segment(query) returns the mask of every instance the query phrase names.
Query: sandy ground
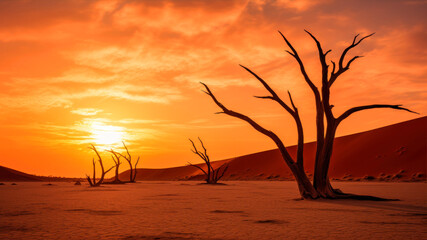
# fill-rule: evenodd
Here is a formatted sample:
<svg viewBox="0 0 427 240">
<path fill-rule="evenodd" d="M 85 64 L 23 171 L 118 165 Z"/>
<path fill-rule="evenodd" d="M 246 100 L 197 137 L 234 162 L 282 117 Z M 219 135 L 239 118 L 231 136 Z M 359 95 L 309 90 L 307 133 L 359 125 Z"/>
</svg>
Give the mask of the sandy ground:
<svg viewBox="0 0 427 240">
<path fill-rule="evenodd" d="M 71 183 L 55 183 L 51 187 L 43 183 L 19 183 L 15 186 L 8 184 L 0 186 L 0 239 L 237 239 L 427 239 L 427 188 L 425 183 L 377 183 L 355 182 L 337 182 L 333 185 L 349 192 L 401 199 L 397 202 L 366 202 L 344 200 L 334 201 L 297 201 L 298 196 L 295 182 L 248 182 L 244 181 L 226 182 L 227 185 L 217 186 L 200 185 L 194 181 L 182 182 L 146 182 L 123 185 L 111 185 L 98 188 L 90 188 L 85 185 L 75 186 Z"/>
</svg>

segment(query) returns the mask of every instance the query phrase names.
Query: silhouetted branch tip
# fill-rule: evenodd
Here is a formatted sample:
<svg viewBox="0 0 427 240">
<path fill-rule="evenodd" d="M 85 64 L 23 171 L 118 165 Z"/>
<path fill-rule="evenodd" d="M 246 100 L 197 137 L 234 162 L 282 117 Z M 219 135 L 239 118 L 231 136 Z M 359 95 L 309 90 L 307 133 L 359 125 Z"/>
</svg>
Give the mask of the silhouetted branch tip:
<svg viewBox="0 0 427 240">
<path fill-rule="evenodd" d="M 275 99 L 271 96 L 254 96 L 255 98 L 264 99 Z"/>
</svg>

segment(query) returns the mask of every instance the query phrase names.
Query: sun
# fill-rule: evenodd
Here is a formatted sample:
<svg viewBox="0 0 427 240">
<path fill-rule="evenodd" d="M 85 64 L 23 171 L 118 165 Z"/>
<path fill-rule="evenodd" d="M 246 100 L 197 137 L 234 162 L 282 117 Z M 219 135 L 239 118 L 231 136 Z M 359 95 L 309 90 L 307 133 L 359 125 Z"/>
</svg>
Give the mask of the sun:
<svg viewBox="0 0 427 240">
<path fill-rule="evenodd" d="M 109 146 L 120 145 L 123 140 L 124 135 L 124 131 L 123 127 L 114 126 L 103 124 L 105 123 L 97 122 L 93 122 L 90 127 L 91 137 L 97 146 L 98 145 Z"/>
</svg>

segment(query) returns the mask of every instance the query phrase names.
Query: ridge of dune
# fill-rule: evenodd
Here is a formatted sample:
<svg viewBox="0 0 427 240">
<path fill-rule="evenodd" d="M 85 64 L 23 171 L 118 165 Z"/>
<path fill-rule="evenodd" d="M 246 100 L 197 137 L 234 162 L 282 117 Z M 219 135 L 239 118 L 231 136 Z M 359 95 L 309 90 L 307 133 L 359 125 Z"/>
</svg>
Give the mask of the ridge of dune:
<svg viewBox="0 0 427 240">
<path fill-rule="evenodd" d="M 352 180 L 367 179 L 373 178 L 387 180 L 425 180 L 427 165 L 426 143 L 427 139 L 427 117 L 419 118 L 359 133 L 339 137 L 335 139 L 329 174 L 332 179 Z M 278 149 L 273 149 L 260 152 L 213 162 L 214 169 L 228 161 L 229 168 L 222 180 L 293 180 L 292 175 L 283 160 Z M 204 179 L 199 170 L 190 166 L 177 167 L 161 169 L 138 169 L 137 180 L 199 180 Z M 310 177 L 313 172 L 316 142 L 305 143 L 304 150 L 304 166 Z M 296 146 L 286 147 L 294 158 L 296 154 Z M 129 179 L 129 169 L 120 174 L 121 179 Z"/>
</svg>

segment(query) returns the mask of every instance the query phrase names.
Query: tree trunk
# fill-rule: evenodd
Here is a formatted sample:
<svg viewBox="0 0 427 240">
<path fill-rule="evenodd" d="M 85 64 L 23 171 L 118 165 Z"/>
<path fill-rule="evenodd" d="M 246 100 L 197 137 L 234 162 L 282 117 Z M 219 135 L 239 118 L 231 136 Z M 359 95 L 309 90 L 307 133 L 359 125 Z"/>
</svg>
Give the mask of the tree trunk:
<svg viewBox="0 0 427 240">
<path fill-rule="evenodd" d="M 289 167 L 297 182 L 298 187 L 300 194 L 303 199 L 317 199 L 319 196 L 316 190 L 311 183 L 306 174 L 303 166 L 301 167 L 295 162 L 290 163 L 292 162 L 286 160 L 291 157 L 287 154 L 287 152 L 285 146 L 276 143 L 279 148 L 280 151 L 283 159 L 284 159 L 286 163 Z"/>
<path fill-rule="evenodd" d="M 319 196 L 316 190 L 311 183 L 303 169 L 299 168 L 301 167 L 296 166 L 295 169 L 290 168 L 297 182 L 299 191 L 302 198 L 305 199 L 317 199 Z"/>
<path fill-rule="evenodd" d="M 115 171 L 115 178 L 114 182 L 120 182 L 119 177 L 119 165 L 117 165 Z"/>
<path fill-rule="evenodd" d="M 131 182 L 135 181 L 133 179 L 133 170 L 132 165 L 129 161 L 130 169 L 130 182 Z"/>
<path fill-rule="evenodd" d="M 333 189 L 330 184 L 328 173 L 331 158 L 333 149 L 333 145 L 337 126 L 334 120 L 328 121 L 328 125 L 326 130 L 326 134 L 323 147 L 318 162 L 315 166 L 315 173 L 313 182 L 316 183 L 315 188 L 319 194 L 323 197 L 328 198 L 335 198 L 336 196 Z"/>
<path fill-rule="evenodd" d="M 316 113 L 317 111 L 316 120 L 317 137 L 316 146 L 316 152 L 315 159 L 314 176 L 315 176 L 319 174 L 319 166 L 318 168 L 319 163 L 319 159 L 321 155 L 321 150 L 323 149 L 324 143 L 324 114 L 323 107 L 321 101 L 316 99 Z M 318 183 L 315 178 L 313 178 L 313 185 L 316 190 L 317 188 Z"/>
<path fill-rule="evenodd" d="M 136 182 L 136 178 L 137 170 L 135 165 L 134 174 L 132 178 L 131 176 L 131 182 Z"/>
</svg>

